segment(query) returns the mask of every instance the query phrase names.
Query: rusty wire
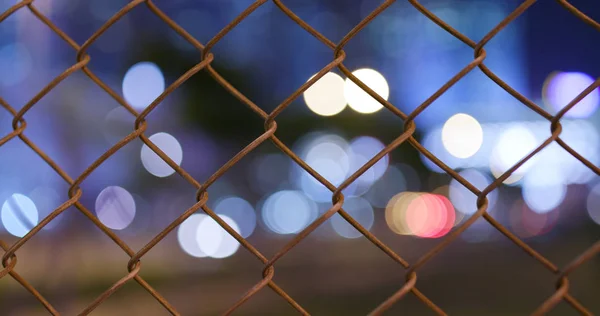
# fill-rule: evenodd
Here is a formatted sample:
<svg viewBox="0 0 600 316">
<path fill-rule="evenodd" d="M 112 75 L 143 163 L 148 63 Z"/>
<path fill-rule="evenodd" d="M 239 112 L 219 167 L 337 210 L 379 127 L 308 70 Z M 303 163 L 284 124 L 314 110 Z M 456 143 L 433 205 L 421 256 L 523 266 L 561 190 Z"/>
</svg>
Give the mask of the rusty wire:
<svg viewBox="0 0 600 316">
<path fill-rule="evenodd" d="M 524 242 L 493 218 L 487 211 L 487 195 L 498 187 L 517 169 L 554 141 L 599 176 L 600 169 L 584 158 L 560 138 L 562 130 L 560 120 L 573 106 L 600 85 L 600 78 L 556 114 L 552 115 L 508 85 L 484 64 L 486 56 L 485 45 L 503 29 L 532 6 L 537 0 L 526 0 L 478 42 L 473 41 L 453 28 L 416 0 L 408 0 L 418 11 L 454 37 L 473 49 L 474 59 L 411 113 L 404 113 L 356 78 L 343 63 L 346 55 L 343 49 L 362 29 L 393 4 L 396 0 L 385 0 L 336 44 L 310 26 L 284 4 L 282 0 L 273 0 L 274 4 L 293 21 L 333 51 L 333 60 L 268 114 L 234 87 L 210 65 L 216 57 L 211 53 L 211 49 L 242 21 L 269 0 L 257 0 L 204 45 L 171 19 L 150 0 L 133 0 L 124 6 L 80 46 L 35 7 L 34 0 L 23 0 L 14 5 L 0 15 L 0 23 L 19 10 L 28 10 L 77 52 L 74 64 L 56 77 L 18 111 L 0 97 L 0 105 L 13 116 L 12 125 L 13 131 L 0 138 L 0 146 L 17 137 L 31 149 L 69 185 L 68 199 L 12 246 L 0 240 L 0 246 L 4 251 L 0 280 L 8 275 L 27 289 L 52 315 L 59 315 L 58 311 L 29 283 L 17 273 L 17 251 L 46 225 L 69 207 L 74 206 L 116 243 L 130 258 L 126 268 L 130 271 L 88 305 L 79 315 L 87 315 L 125 284 L 133 279 L 149 292 L 172 315 L 180 314 L 168 301 L 140 276 L 143 256 L 188 217 L 201 209 L 218 223 L 246 249 L 264 264 L 262 279 L 238 299 L 224 314 L 230 314 L 267 286 L 302 314 L 309 315 L 306 310 L 273 281 L 276 262 L 280 259 L 330 217 L 338 213 L 371 242 L 405 270 L 406 283 L 381 304 L 375 307 L 369 315 L 380 315 L 410 292 L 438 315 L 447 314 L 416 287 L 418 270 L 456 239 L 460 234 L 481 217 L 544 267 L 556 275 L 556 291 L 534 311 L 533 315 L 545 314 L 563 299 L 579 313 L 587 315 L 592 314 L 569 293 L 569 274 L 600 252 L 600 240 L 561 269 Z M 479 68 L 486 76 L 504 90 L 550 123 L 551 136 L 538 147 L 483 190 L 478 189 L 422 146 L 413 136 L 416 129 L 414 119 L 450 88 L 474 68 Z M 409 144 L 477 196 L 477 212 L 435 246 L 413 263 L 409 263 L 362 226 L 343 209 L 344 196 L 341 192 L 383 157 L 404 143 Z M 314 170 L 276 136 L 276 117 L 314 83 L 335 67 L 404 122 L 404 132 L 341 184 L 336 187 Z M 267 140 L 271 142 L 332 192 L 332 205 L 328 210 L 291 240 L 271 258 L 266 257 L 211 210 L 206 204 L 209 198 L 207 189 L 233 166 Z M 145 118 L 171 93 L 192 76 L 201 71 L 206 71 L 229 92 L 263 119 L 265 132 L 239 152 L 204 182 L 200 183 L 172 160 L 145 136 L 147 126 Z M 196 203 L 180 215 L 143 247 L 136 252 L 104 225 L 78 200 L 82 197 L 81 183 L 105 161 L 123 147 L 138 137 L 183 178 L 197 189 Z M 154 101 L 139 113 L 89 69 L 90 57 L 85 51 L 108 29 L 131 10 L 142 4 L 197 49 L 201 54 L 200 60 L 172 84 Z M 81 174 L 71 177 L 43 151 L 25 135 L 27 124 L 24 115 L 65 78 L 80 70 L 136 118 L 133 131 L 104 153 Z M 565 9 L 585 23 L 599 31 L 600 24 L 565 0 L 555 0 Z"/>
</svg>

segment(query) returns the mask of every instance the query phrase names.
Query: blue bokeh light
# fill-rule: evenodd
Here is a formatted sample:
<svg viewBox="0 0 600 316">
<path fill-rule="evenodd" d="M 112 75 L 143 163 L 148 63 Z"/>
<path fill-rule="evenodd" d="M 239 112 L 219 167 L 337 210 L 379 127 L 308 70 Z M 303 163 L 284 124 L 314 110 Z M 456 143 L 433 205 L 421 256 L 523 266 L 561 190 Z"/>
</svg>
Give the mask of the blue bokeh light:
<svg viewBox="0 0 600 316">
<path fill-rule="evenodd" d="M 19 237 L 25 236 L 38 222 L 39 217 L 37 207 L 31 199 L 23 194 L 15 193 L 10 196 L 2 205 L 0 217 L 5 228 L 12 235 Z"/>
<path fill-rule="evenodd" d="M 241 198 L 233 196 L 229 196 L 222 199 L 217 202 L 214 211 L 218 214 L 227 216 L 236 222 L 239 227 L 240 235 L 245 238 L 249 237 L 253 233 L 256 226 L 256 216 L 255 211 L 251 204 L 245 200 Z"/>
<path fill-rule="evenodd" d="M 262 206 L 262 218 L 267 227 L 272 231 L 279 234 L 293 234 L 297 233 L 306 227 L 310 222 L 316 218 L 317 212 L 317 205 L 303 193 L 300 191 L 285 190 L 279 191 L 269 196 L 264 202 Z"/>
<path fill-rule="evenodd" d="M 136 109 L 142 110 L 152 103 L 157 97 L 161 95 L 165 88 L 165 80 L 161 70 L 156 64 L 149 62 L 141 62 L 132 66 L 125 74 L 122 85 L 122 89 L 125 100 Z"/>
<path fill-rule="evenodd" d="M 358 197 L 353 197 L 346 200 L 343 205 L 343 209 L 355 220 L 367 230 L 370 230 L 374 222 L 374 212 L 372 206 L 366 199 Z M 340 215 L 337 213 L 331 217 L 331 223 L 333 228 L 337 234 L 345 238 L 357 238 L 363 236 L 359 231 L 350 224 Z"/>
</svg>

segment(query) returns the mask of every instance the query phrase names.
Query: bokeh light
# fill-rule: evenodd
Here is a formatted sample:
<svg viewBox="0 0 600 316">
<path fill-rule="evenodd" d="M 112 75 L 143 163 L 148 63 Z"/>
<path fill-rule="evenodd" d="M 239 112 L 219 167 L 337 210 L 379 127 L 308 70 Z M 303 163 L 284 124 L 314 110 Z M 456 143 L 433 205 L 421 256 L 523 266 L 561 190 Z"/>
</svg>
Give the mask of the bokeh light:
<svg viewBox="0 0 600 316">
<path fill-rule="evenodd" d="M 456 180 L 454 178 L 449 185 L 449 197 L 456 210 L 465 214 L 468 215 L 474 214 L 477 210 L 477 196 Z M 474 169 L 465 169 L 459 173 L 464 179 L 480 190 L 482 190 L 492 183 L 492 179 L 478 171 Z M 488 201 L 488 210 L 492 209 L 495 203 L 498 191 L 494 190 L 487 195 Z"/>
<path fill-rule="evenodd" d="M 370 230 L 374 221 L 374 212 L 372 207 L 366 199 L 358 197 L 354 197 L 344 200 L 343 209 L 355 220 L 367 230 Z M 347 238 L 357 238 L 363 236 L 360 232 L 350 224 L 340 215 L 337 213 L 331 217 L 331 223 L 334 230 L 340 236 Z"/>
<path fill-rule="evenodd" d="M 559 206 L 565 197 L 566 193 L 566 186 L 562 184 L 558 183 L 543 185 L 529 185 L 525 182 L 522 189 L 523 198 L 529 208 L 537 213 L 547 213 Z"/>
<path fill-rule="evenodd" d="M 348 155 L 350 159 L 350 169 L 345 177 L 348 178 L 382 150 L 385 148 L 384 144 L 374 137 L 366 136 L 355 137 L 350 143 L 348 150 Z M 388 167 L 389 161 L 389 155 L 385 155 L 370 168 L 368 169 L 353 182 L 350 185 L 347 190 L 344 191 L 345 194 L 355 196 L 360 196 L 367 192 L 373 184 L 376 181 L 383 176 Z"/>
<path fill-rule="evenodd" d="M 587 210 L 588 214 L 593 221 L 599 225 L 600 225 L 600 184 L 596 184 L 590 191 L 586 202 Z"/>
<path fill-rule="evenodd" d="M 256 215 L 253 206 L 245 200 L 241 198 L 233 196 L 229 196 L 219 200 L 215 205 L 214 210 L 217 214 L 226 216 L 234 220 L 239 227 L 239 232 L 242 237 L 247 238 L 253 233 L 256 226 Z"/>
<path fill-rule="evenodd" d="M 410 192 L 402 192 L 393 197 L 388 203 L 385 210 L 385 219 L 388 226 L 393 232 L 403 235 L 412 235 L 423 238 L 438 238 L 447 234 L 455 224 L 456 215 L 453 206 L 447 198 L 441 195 L 428 193 Z"/>
<path fill-rule="evenodd" d="M 444 185 L 439 187 L 432 191 L 432 193 L 440 196 L 446 199 L 447 200 L 441 200 L 445 203 L 449 203 L 451 205 L 446 205 L 446 206 L 454 215 L 454 222 L 453 226 L 455 227 L 459 225 L 467 216 L 464 213 L 455 211 L 454 207 L 449 199 L 449 190 L 450 186 L 448 185 Z"/>
<path fill-rule="evenodd" d="M 4 228 L 11 234 L 18 237 L 24 237 L 34 226 L 38 224 L 39 217 L 37 207 L 31 199 L 23 194 L 15 193 L 10 196 L 2 205 L 0 216 Z"/>
<path fill-rule="evenodd" d="M 336 135 L 325 134 L 313 138 L 313 135 L 309 135 L 308 139 L 300 142 L 300 156 L 308 165 L 335 186 L 337 186 L 345 180 L 350 169 L 349 145 L 344 139 Z M 331 202 L 332 192 L 311 175 L 299 166 L 294 163 L 290 175 L 290 179 L 304 192 L 312 199 L 317 202 Z"/>
<path fill-rule="evenodd" d="M 304 92 L 304 99 L 309 109 L 316 114 L 323 116 L 332 116 L 341 112 L 346 106 L 346 100 L 344 96 L 344 79 L 335 73 L 329 72 L 322 77 L 311 86 Z M 315 76 L 313 75 L 309 80 Z"/>
<path fill-rule="evenodd" d="M 544 85 L 543 93 L 545 101 L 557 112 L 570 103 L 576 97 L 587 88 L 594 83 L 594 79 L 590 76 L 584 73 L 578 72 L 562 72 L 550 75 Z M 565 113 L 565 117 L 584 118 L 588 117 L 596 111 L 600 100 L 600 90 L 597 88 L 589 94 L 568 111 Z"/>
<path fill-rule="evenodd" d="M 512 167 L 532 152 L 537 146 L 537 141 L 535 136 L 527 126 L 523 124 L 517 124 L 512 126 L 500 135 L 490 157 L 490 168 L 496 179 L 506 171 Z M 536 161 L 538 157 L 533 157 L 526 162 L 511 174 L 512 175 L 503 182 L 509 184 L 519 181 L 527 171 Z"/>
<path fill-rule="evenodd" d="M 409 203 L 406 212 L 406 223 L 407 227 L 412 234 L 419 237 L 428 238 L 437 238 L 446 235 L 454 225 L 455 221 L 455 215 L 453 206 L 447 198 L 443 196 L 435 194 L 424 193 L 419 195 Z"/>
<path fill-rule="evenodd" d="M 445 148 L 450 154 L 458 158 L 468 158 L 472 156 L 480 149 L 483 142 L 483 131 L 481 126 L 477 120 L 471 116 L 461 113 L 459 113 L 449 118 L 444 125 L 442 129 L 442 141 Z"/>
<path fill-rule="evenodd" d="M 346 100 L 351 108 L 359 113 L 368 114 L 379 111 L 383 106 L 374 98 L 362 89 L 351 80 L 347 78 L 344 85 L 344 95 Z M 389 86 L 385 77 L 373 69 L 364 68 L 356 70 L 352 74 L 367 86 L 384 99 L 388 101 L 389 95 Z"/>
<path fill-rule="evenodd" d="M 520 199 L 515 202 L 510 210 L 510 221 L 512 229 L 520 238 L 527 238 L 537 236 L 549 232 L 554 227 L 557 222 L 559 212 L 557 211 L 539 213 L 529 208 L 523 200 Z"/>
<path fill-rule="evenodd" d="M 446 148 L 446 146 L 443 141 L 442 128 L 436 128 L 425 133 L 421 140 L 421 144 L 433 155 L 439 159 L 445 164 L 452 169 L 456 169 L 460 167 L 462 162 L 463 165 L 468 165 L 467 162 L 471 161 L 471 157 L 464 159 L 458 158 L 450 153 Z M 437 173 L 446 173 L 443 169 L 428 158 L 424 154 L 420 153 L 419 156 L 426 167 L 430 170 Z"/>
<path fill-rule="evenodd" d="M 165 80 L 161 70 L 156 64 L 149 62 L 139 62 L 131 67 L 125 74 L 122 85 L 123 95 L 126 101 L 135 109 L 142 110 L 152 103 L 165 89 Z"/>
<path fill-rule="evenodd" d="M 178 242 L 182 250 L 191 256 L 199 258 L 208 256 L 201 250 L 198 242 L 196 238 L 199 227 L 201 222 L 209 216 L 202 214 L 194 214 L 189 217 L 182 223 L 180 225 L 177 232 L 177 236 Z"/>
<path fill-rule="evenodd" d="M 266 226 L 272 231 L 279 234 L 293 234 L 299 232 L 309 224 L 317 216 L 317 205 L 303 193 L 299 191 L 287 190 L 283 190 L 272 194 L 265 200 L 262 206 L 262 218 Z"/>
<path fill-rule="evenodd" d="M 551 143 L 540 152 L 538 161 L 531 167 L 523 177 L 523 181 L 519 181 L 521 185 L 536 186 L 553 185 L 567 182 L 565 171 L 566 169 L 570 169 L 569 165 L 565 159 L 565 154 L 570 155 L 556 143 Z"/>
<path fill-rule="evenodd" d="M 228 257 L 234 254 L 239 248 L 239 242 L 222 227 L 212 218 L 207 216 L 200 223 L 196 232 L 196 241 L 201 251 L 208 256 L 214 258 L 219 259 Z M 240 233 L 239 227 L 234 220 L 224 215 L 219 215 L 220 218 L 232 228 L 235 232 Z"/>
<path fill-rule="evenodd" d="M 410 235 L 411 233 L 407 226 L 406 219 L 406 214 L 408 207 L 412 201 L 419 197 L 420 193 L 410 192 L 403 192 L 392 197 L 386 206 L 385 211 L 385 219 L 388 226 L 392 231 L 398 234 L 405 235 Z"/>
<path fill-rule="evenodd" d="M 141 160 L 144 167 L 148 172 L 158 177 L 166 177 L 174 173 L 176 171 L 172 168 L 150 148 L 144 144 L 141 150 Z M 176 138 L 169 134 L 160 132 L 149 137 L 150 141 L 154 143 L 159 148 L 171 159 L 178 165 L 181 164 L 183 156 L 182 148 Z"/>
<path fill-rule="evenodd" d="M 106 227 L 116 230 L 120 230 L 124 229 L 130 225 L 134 218 L 136 213 L 136 206 L 133 196 L 124 188 L 117 186 L 110 186 L 103 189 L 97 197 L 95 204 L 95 210 L 98 218 Z"/>
<path fill-rule="evenodd" d="M 363 165 L 375 156 L 385 148 L 384 144 L 376 138 L 368 136 L 360 136 L 350 141 L 349 148 L 349 152 L 351 167 L 354 171 L 352 173 L 357 170 Z M 389 161 L 389 155 L 386 154 L 370 168 L 367 171 L 371 173 L 370 182 L 377 180 L 383 176 L 388 167 Z M 364 162 L 360 162 L 364 160 Z"/>
<path fill-rule="evenodd" d="M 593 165 L 600 165 L 600 139 L 596 127 L 589 120 L 576 120 L 574 121 L 562 120 L 563 129 L 560 138 L 574 150 L 591 162 Z M 542 159 L 546 160 L 551 158 L 556 162 L 554 167 L 562 176 L 567 184 L 584 184 L 594 179 L 597 175 L 590 169 L 557 144 L 553 143 L 556 154 L 542 157 L 536 164 L 540 164 Z"/>
<path fill-rule="evenodd" d="M 551 160 L 541 160 L 528 171 L 523 180 L 522 191 L 523 200 L 532 211 L 540 214 L 550 212 L 561 204 L 566 195 L 567 187 L 559 173 L 560 165 L 555 165 L 545 166 Z"/>
</svg>

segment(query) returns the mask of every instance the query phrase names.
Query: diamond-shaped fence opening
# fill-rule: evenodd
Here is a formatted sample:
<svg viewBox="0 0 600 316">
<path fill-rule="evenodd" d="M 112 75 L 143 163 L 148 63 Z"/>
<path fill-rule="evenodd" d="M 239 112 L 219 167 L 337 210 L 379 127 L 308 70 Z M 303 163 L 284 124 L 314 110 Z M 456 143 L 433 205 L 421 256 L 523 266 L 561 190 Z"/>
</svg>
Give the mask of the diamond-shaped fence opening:
<svg viewBox="0 0 600 316">
<path fill-rule="evenodd" d="M 493 278 L 516 271 L 521 278 L 533 269 L 554 275 L 555 284 L 526 286 L 545 289 L 546 300 L 537 302 L 511 301 L 497 313 L 529 312 L 538 315 L 567 308 L 587 316 L 600 311 L 593 293 L 598 291 L 597 261 L 600 250 L 597 226 L 580 228 L 582 215 L 600 224 L 600 206 L 598 130 L 587 120 L 600 104 L 600 80 L 578 72 L 555 74 L 545 86 L 541 103 L 526 95 L 517 80 L 524 70 L 508 61 L 502 66 L 485 64 L 489 53 L 510 57 L 516 43 L 499 43 L 513 33 L 517 18 L 536 9 L 535 0 L 467 7 L 447 1 L 432 5 L 410 0 L 402 5 L 393 1 L 308 1 L 288 7 L 285 0 L 172 2 L 136 0 L 105 8 L 98 0 L 83 9 L 67 1 L 22 0 L 0 13 L 0 47 L 1 64 L 12 74 L 0 73 L 0 132 L 0 165 L 1 231 L 0 309 L 3 314 L 34 314 L 42 308 L 51 314 L 156 314 L 159 305 L 169 314 L 285 313 L 283 303 L 303 314 L 352 314 L 369 309 L 371 316 L 391 312 L 446 314 L 449 310 L 482 315 L 494 297 L 473 293 L 473 302 L 452 302 L 452 292 L 486 288 L 480 293 L 519 293 L 519 284 L 529 279 L 495 282 Z M 1 95 L 15 92 L 28 82 L 18 71 L 30 66 L 9 59 L 28 53 L 15 45 L 17 37 L 36 38 L 23 19 L 14 19 L 10 32 L 1 30 L 14 13 L 27 16 L 65 42 L 74 53 L 63 70 L 23 105 L 10 105 Z M 57 107 L 42 134 L 52 138 L 64 119 L 79 121 L 86 112 L 86 98 L 95 98 L 86 88 L 90 85 L 117 106 L 106 115 L 90 111 L 78 139 L 98 133 L 103 145 L 99 147 L 90 139 L 74 145 L 70 139 L 54 140 L 51 151 L 29 137 L 38 128 L 28 123 L 28 115 L 50 91 L 63 89 L 65 106 Z M 392 140 L 385 144 L 370 136 L 357 137 L 348 143 L 343 137 L 317 133 L 293 146 L 278 128 L 305 130 L 315 124 L 308 109 L 322 116 L 323 129 L 350 128 L 370 113 L 377 112 L 395 118 L 374 126 Z M 94 52 L 113 68 L 135 55 L 152 56 L 155 48 L 168 64 L 181 65 L 195 56 L 191 67 L 165 75 L 155 63 L 142 60 L 121 74 L 97 74 Z M 332 57 L 312 76 L 282 100 L 275 97 L 279 83 L 308 67 L 302 62 L 327 50 Z M 38 274 L 18 274 L 32 265 L 43 266 L 48 274 L 81 266 L 83 280 L 50 289 Z M 344 62 L 372 61 L 378 49 L 387 72 L 413 66 L 409 77 L 399 79 L 401 88 L 371 68 L 349 69 Z M 27 262 L 18 256 L 46 238 L 55 256 L 65 256 L 69 266 L 50 266 L 50 261 Z M 289 25 L 311 39 L 310 49 L 298 49 L 301 41 L 290 36 L 288 44 L 268 41 L 270 30 L 285 34 Z M 455 279 L 469 278 L 469 269 L 479 269 L 492 260 L 499 272 L 475 285 Z M 565 0 L 555 2 L 591 29 L 600 30 L 600 23 Z M 82 22 L 80 11 L 90 12 L 97 28 L 84 41 L 76 42 Z M 15 280 L 42 305 L 30 306 L 3 279 Z M 134 10 L 146 10 L 164 25 L 148 27 L 139 19 L 128 19 Z M 106 243 L 129 258 L 117 276 Z M 528 263 L 508 262 L 502 256 L 502 247 L 523 251 Z M 455 51 L 472 50 L 472 59 L 466 64 L 447 66 Z M 27 164 L 44 164 L 60 182 L 55 186 Z M 364 256 L 350 244 L 357 237 L 382 256 Z M 18 153 L 10 144 L 18 142 L 37 157 L 16 164 Z M 336 42 L 322 34 L 339 34 L 322 29 L 337 26 L 351 30 Z M 181 126 L 176 136 L 148 127 L 166 121 L 163 126 Z M 224 39 L 234 40 L 224 57 L 212 49 Z M 146 38 L 127 55 L 120 51 L 135 36 Z M 77 174 L 70 174 L 72 161 L 93 161 Z M 445 125 L 432 130 L 430 119 L 443 111 Z M 437 174 L 422 178 L 413 167 L 423 164 Z M 153 38 L 147 31 L 162 28 L 178 34 Z M 578 256 L 560 257 L 560 247 L 577 247 Z M 68 225 L 77 236 L 48 237 Z M 410 8 L 411 19 L 396 18 L 387 13 Z M 333 266 L 339 269 L 322 285 L 317 278 Z M 87 84 L 61 86 L 61 82 L 83 76 Z M 460 248 L 470 252 L 459 260 L 445 254 Z M 484 9 L 486 19 L 462 19 L 460 14 L 475 14 Z M 442 84 L 423 87 L 427 95 L 410 93 L 429 81 Z M 474 268 L 466 260 L 475 253 L 483 257 Z M 251 46 L 255 34 L 265 37 L 258 50 Z M 252 122 L 264 124 L 261 133 L 247 130 Z M 47 73 L 41 66 L 31 70 L 37 80 Z M 483 124 L 463 111 L 471 111 L 483 118 L 493 116 Z M 228 181 L 245 177 L 240 166 L 251 169 L 248 181 Z M 46 61 L 54 71 L 52 48 L 49 44 Z M 261 53 L 291 54 L 278 61 Z M 478 79 L 495 86 L 488 96 Z M 496 107 L 501 102 L 510 102 L 511 114 Z M 249 87 L 262 89 L 251 97 L 241 92 Z M 191 34 L 215 35 L 202 43 Z M 570 276 L 577 271 L 588 276 L 589 282 Z M 131 167 L 133 147 L 141 165 Z M 219 117 L 236 117 L 237 124 L 225 123 Z M 350 302 L 330 304 L 341 308 L 333 311 L 328 302 L 344 299 Z M 252 75 L 281 71 L 275 78 Z M 332 118 L 349 106 L 354 113 Z M 198 119 L 204 109 L 212 113 L 209 119 Z M 145 170 L 158 179 L 142 181 Z M 432 193 L 412 191 L 421 187 L 431 188 Z M 558 224 L 561 233 L 546 234 Z M 62 216 L 68 212 L 78 212 L 78 218 Z M 471 95 L 478 105 L 468 110 Z M 240 64 L 253 71 L 235 71 Z M 124 74 L 122 84 L 111 79 Z M 409 20 L 428 27 L 411 27 Z M 572 210 L 587 208 L 586 216 Z M 232 82 L 251 82 L 242 88 Z M 357 22 L 349 29 L 348 16 Z M 492 232 L 496 239 L 482 242 Z M 84 248 L 79 258 L 72 250 Z M 69 187 L 58 195 L 55 188 Z M 180 5 L 180 15 L 170 18 Z M 253 30 L 252 20 L 262 23 Z M 223 70 L 218 65 L 236 65 Z M 43 294 L 35 287 L 44 284 Z"/>
</svg>

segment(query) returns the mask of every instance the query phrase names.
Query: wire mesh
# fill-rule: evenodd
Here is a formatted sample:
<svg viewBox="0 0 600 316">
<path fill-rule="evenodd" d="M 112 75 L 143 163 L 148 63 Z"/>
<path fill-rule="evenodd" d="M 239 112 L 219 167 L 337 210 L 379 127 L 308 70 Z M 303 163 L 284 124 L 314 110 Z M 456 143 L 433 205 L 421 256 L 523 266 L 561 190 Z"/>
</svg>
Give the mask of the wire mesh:
<svg viewBox="0 0 600 316">
<path fill-rule="evenodd" d="M 531 313 L 537 316 L 549 312 L 561 301 L 565 301 L 580 314 L 592 315 L 569 291 L 569 275 L 580 266 L 600 252 L 599 240 L 561 269 L 512 233 L 487 212 L 489 194 L 496 189 L 521 166 L 538 154 L 542 149 L 554 142 L 598 175 L 600 170 L 561 139 L 561 118 L 581 100 L 600 85 L 599 78 L 554 116 L 509 86 L 485 65 L 485 45 L 508 25 L 532 6 L 536 0 L 525 0 L 477 43 L 459 32 L 435 15 L 417 0 L 408 0 L 421 14 L 473 50 L 473 60 L 410 113 L 404 113 L 354 76 L 344 65 L 346 54 L 343 49 L 350 41 L 379 15 L 394 4 L 394 0 L 384 1 L 336 44 L 314 29 L 284 4 L 282 0 L 273 0 L 274 4 L 293 21 L 333 51 L 332 61 L 282 102 L 270 113 L 265 112 L 220 75 L 211 65 L 215 57 L 211 52 L 212 48 L 258 8 L 269 0 L 255 1 L 204 45 L 171 19 L 150 0 L 135 0 L 126 4 L 81 45 L 76 42 L 36 8 L 34 0 L 25 0 L 17 3 L 0 15 L 0 23 L 19 10 L 27 10 L 61 38 L 76 52 L 76 58 L 72 66 L 65 70 L 48 84 L 18 111 L 0 97 L 0 105 L 12 115 L 12 132 L 0 138 L 0 146 L 14 139 L 18 139 L 30 148 L 69 185 L 68 199 L 12 246 L 0 240 L 0 245 L 4 250 L 0 278 L 10 277 L 17 281 L 53 315 L 59 315 L 59 311 L 18 273 L 17 251 L 45 226 L 69 207 L 74 206 L 130 257 L 127 266 L 129 272 L 86 306 L 79 315 L 87 315 L 127 283 L 134 280 L 145 289 L 171 314 L 179 315 L 178 310 L 140 276 L 143 256 L 161 241 L 191 215 L 200 210 L 212 218 L 263 264 L 262 279 L 251 288 L 223 314 L 230 314 L 260 291 L 268 287 L 300 313 L 308 315 L 308 311 L 274 281 L 276 263 L 333 215 L 338 213 L 349 223 L 405 271 L 406 283 L 373 309 L 370 315 L 380 315 L 410 293 L 437 314 L 445 315 L 445 311 L 417 288 L 418 272 L 421 267 L 432 260 L 476 221 L 482 218 L 549 271 L 556 275 L 556 290 Z M 422 146 L 414 137 L 416 126 L 414 119 L 474 68 L 479 68 L 488 78 L 523 104 L 547 120 L 552 133 L 544 142 L 484 189 L 480 190 Z M 361 225 L 343 209 L 344 199 L 343 191 L 378 161 L 404 143 L 409 144 L 477 196 L 477 211 L 460 226 L 414 262 L 409 263 Z M 335 186 L 314 170 L 277 137 L 277 117 L 297 98 L 334 67 L 338 69 L 357 85 L 378 101 L 391 113 L 404 121 L 404 132 L 339 185 Z M 207 206 L 208 196 L 207 189 L 243 158 L 266 141 L 270 141 L 281 151 L 331 191 L 331 207 L 292 239 L 272 257 L 267 257 L 233 229 Z M 201 71 L 209 72 L 212 78 L 264 120 L 264 132 L 221 167 L 203 183 L 199 182 L 170 158 L 144 134 L 147 128 L 146 118 L 165 98 L 191 77 Z M 196 203 L 180 215 L 137 252 L 102 223 L 80 200 L 82 193 L 81 185 L 101 164 L 137 137 L 197 190 Z M 164 90 L 160 96 L 139 113 L 88 68 L 90 60 L 87 49 L 114 24 L 138 6 L 145 6 L 198 50 L 201 54 L 200 61 Z M 79 70 L 135 117 L 134 130 L 104 153 L 80 174 L 72 177 L 48 155 L 26 136 L 27 123 L 24 117 L 43 97 L 69 76 Z M 582 21 L 600 32 L 600 24 L 565 0 L 556 0 L 560 5 Z"/>
</svg>

